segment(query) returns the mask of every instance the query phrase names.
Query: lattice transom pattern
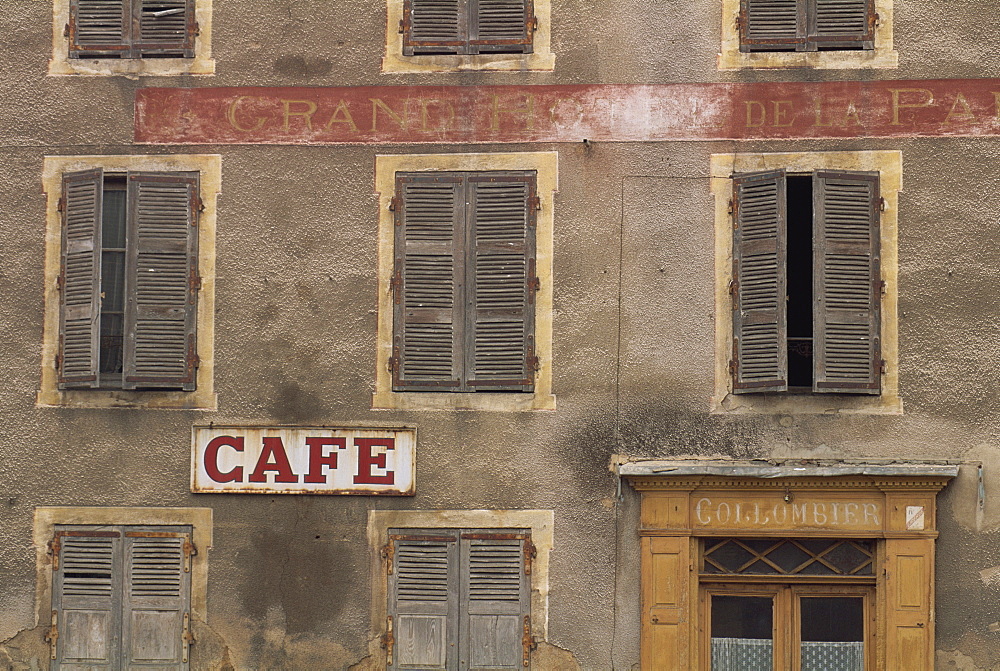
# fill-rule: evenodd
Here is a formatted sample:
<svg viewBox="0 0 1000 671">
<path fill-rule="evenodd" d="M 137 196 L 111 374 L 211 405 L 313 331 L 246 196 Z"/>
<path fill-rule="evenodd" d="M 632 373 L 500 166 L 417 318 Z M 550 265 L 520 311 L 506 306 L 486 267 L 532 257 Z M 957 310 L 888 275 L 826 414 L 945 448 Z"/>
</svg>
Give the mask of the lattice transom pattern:
<svg viewBox="0 0 1000 671">
<path fill-rule="evenodd" d="M 704 545 L 702 574 L 718 575 L 819 576 L 874 576 L 875 541 L 871 540 L 813 539 L 763 539 L 723 538 L 705 540 Z"/>
</svg>

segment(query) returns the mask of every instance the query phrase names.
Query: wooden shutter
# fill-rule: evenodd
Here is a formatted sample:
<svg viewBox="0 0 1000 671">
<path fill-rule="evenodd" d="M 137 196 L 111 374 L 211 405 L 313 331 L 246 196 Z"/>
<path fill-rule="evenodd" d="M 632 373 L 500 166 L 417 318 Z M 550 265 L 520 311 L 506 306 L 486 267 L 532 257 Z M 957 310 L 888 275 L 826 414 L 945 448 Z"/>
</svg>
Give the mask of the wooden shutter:
<svg viewBox="0 0 1000 671">
<path fill-rule="evenodd" d="M 876 15 L 873 0 L 813 0 L 809 31 L 810 41 L 815 46 L 827 48 L 850 48 L 873 49 Z"/>
<path fill-rule="evenodd" d="M 934 667 L 934 620 L 933 616 L 934 558 L 934 540 L 929 538 L 916 538 L 910 539 L 893 538 L 885 540 L 885 605 L 886 619 L 885 668 L 889 671 L 931 671 Z"/>
<path fill-rule="evenodd" d="M 152 54 L 161 55 L 174 55 L 180 57 L 194 57 L 194 42 L 197 26 L 195 19 L 195 0 L 133 0 L 133 20 L 138 29 L 133 46 L 133 57 Z"/>
<path fill-rule="evenodd" d="M 198 173 L 129 173 L 128 180 L 129 218 L 126 272 L 127 297 L 125 315 L 125 371 L 123 387 L 127 389 L 154 387 L 194 390 L 197 358 L 196 347 L 197 247 Z"/>
<path fill-rule="evenodd" d="M 806 0 L 741 0 L 739 21 L 740 33 L 740 50 L 745 52 L 761 50 L 804 50 L 806 46 Z"/>
<path fill-rule="evenodd" d="M 461 383 L 461 344 L 464 338 L 463 307 L 465 299 L 465 273 L 464 190 L 462 177 L 455 173 L 436 174 L 400 174 L 397 178 L 394 256 L 394 283 L 393 389 L 397 391 L 429 390 L 456 391 Z"/>
<path fill-rule="evenodd" d="M 398 529 L 389 531 L 392 548 L 392 570 L 389 575 L 388 587 L 390 628 L 393 644 L 387 648 L 387 669 L 452 670 L 458 668 L 458 609 L 459 595 L 458 572 L 459 561 L 458 532 L 451 530 L 434 530 L 424 533 Z"/>
<path fill-rule="evenodd" d="M 524 668 L 524 633 L 526 625 L 530 633 L 530 622 L 524 619 L 530 614 L 530 585 L 527 573 L 530 559 L 525 558 L 527 533 L 497 533 L 493 530 L 462 532 L 461 550 L 462 558 L 461 568 L 462 584 L 461 607 L 461 637 L 459 667 L 462 671 L 489 671 Z"/>
<path fill-rule="evenodd" d="M 814 365 L 814 391 L 879 394 L 881 378 L 880 313 L 881 284 L 879 256 L 879 182 L 877 173 L 818 171 L 813 180 L 814 198 L 814 307 L 813 311 Z"/>
<path fill-rule="evenodd" d="M 534 22 L 532 0 L 470 0 L 473 8 L 470 27 L 470 53 L 510 52 L 531 53 Z"/>
<path fill-rule="evenodd" d="M 403 0 L 403 54 L 408 56 L 423 53 L 466 53 L 468 39 L 468 0 Z"/>
<path fill-rule="evenodd" d="M 83 531 L 58 531 L 53 542 L 54 554 L 56 566 L 53 571 L 52 607 L 57 634 L 55 651 L 51 666 L 55 669 L 117 669 L 120 665 L 120 625 L 122 560 L 120 532 L 105 528 Z"/>
<path fill-rule="evenodd" d="M 734 373 L 733 393 L 787 390 L 786 233 L 786 183 L 784 171 L 764 172 L 734 176 L 734 233 L 733 252 L 734 274 L 732 286 L 734 339 L 732 365 Z"/>
<path fill-rule="evenodd" d="M 70 0 L 69 35 L 69 57 L 74 58 L 90 56 L 115 56 L 128 57 L 130 49 L 131 28 L 130 5 L 129 0 Z"/>
<path fill-rule="evenodd" d="M 468 179 L 468 262 L 466 284 L 469 288 L 465 350 L 467 386 L 475 390 L 502 390 L 529 391 L 533 390 L 534 358 L 535 239 L 535 177 L 533 173 L 473 174 Z"/>
<path fill-rule="evenodd" d="M 101 241 L 101 227 L 103 192 L 103 173 L 101 169 L 69 173 L 63 175 L 61 206 L 63 210 L 62 253 L 62 267 L 59 281 L 60 291 L 60 321 L 58 369 L 58 384 L 60 389 L 81 388 L 98 387 L 100 313 Z"/>
<path fill-rule="evenodd" d="M 188 669 L 187 643 L 184 636 L 190 609 L 190 574 L 185 547 L 190 548 L 190 532 L 156 530 L 147 529 L 125 531 L 125 578 L 122 617 L 122 634 L 124 669 L 157 668 Z"/>
</svg>

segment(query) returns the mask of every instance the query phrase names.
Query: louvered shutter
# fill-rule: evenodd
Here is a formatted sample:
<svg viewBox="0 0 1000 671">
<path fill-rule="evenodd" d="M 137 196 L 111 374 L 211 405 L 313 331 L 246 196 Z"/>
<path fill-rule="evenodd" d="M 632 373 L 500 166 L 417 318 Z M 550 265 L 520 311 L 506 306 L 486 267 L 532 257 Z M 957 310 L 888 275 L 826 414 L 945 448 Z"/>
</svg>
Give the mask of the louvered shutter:
<svg viewBox="0 0 1000 671">
<path fill-rule="evenodd" d="M 533 387 L 534 360 L 535 236 L 535 175 L 525 173 L 473 174 L 468 179 L 469 206 L 468 211 L 469 260 L 466 283 L 470 290 L 466 320 L 466 375 L 468 387 L 475 390 L 498 390 L 531 391 Z"/>
<path fill-rule="evenodd" d="M 470 0 L 472 7 L 470 30 L 470 53 L 511 52 L 532 53 L 532 36 L 534 24 L 532 0 Z"/>
<path fill-rule="evenodd" d="M 185 544 L 190 542 L 190 531 L 166 531 L 161 528 L 155 530 L 129 530 L 125 532 L 125 577 L 122 622 L 122 637 L 124 669 L 156 668 L 188 669 L 187 643 L 184 639 L 185 626 L 190 607 L 190 572 L 185 553 Z"/>
<path fill-rule="evenodd" d="M 197 249 L 198 173 L 130 173 L 128 177 L 129 218 L 128 223 L 128 253 L 126 267 L 127 297 L 125 315 L 125 373 L 123 387 L 129 389 L 152 387 L 194 390 L 196 377 L 196 345 Z"/>
<path fill-rule="evenodd" d="M 784 171 L 764 172 L 734 176 L 733 309 L 734 343 L 733 348 L 734 377 L 733 388 L 735 393 L 787 390 L 786 233 L 786 181 Z"/>
<path fill-rule="evenodd" d="M 103 191 L 103 171 L 98 169 L 82 172 L 68 173 L 63 176 L 62 191 L 62 202 L 64 221 L 62 236 L 62 269 L 60 279 L 60 339 L 58 369 L 60 389 L 81 388 L 98 387 L 100 313 L 101 239 L 101 226 Z"/>
<path fill-rule="evenodd" d="M 397 391 L 429 390 L 456 391 L 460 385 L 462 365 L 461 350 L 465 328 L 462 318 L 465 295 L 465 241 L 464 220 L 465 202 L 462 176 L 454 173 L 439 174 L 400 174 L 397 178 L 395 225 L 393 389 Z"/>
<path fill-rule="evenodd" d="M 522 641 L 526 624 L 525 617 L 530 613 L 530 584 L 526 570 L 525 545 L 527 538 L 526 533 L 498 533 L 487 530 L 462 532 L 462 557 L 461 650 L 458 668 L 464 671 L 494 671 L 502 669 L 521 669 L 524 661 Z"/>
<path fill-rule="evenodd" d="M 120 667 L 120 627 L 122 559 L 120 533 L 106 528 L 84 531 L 57 531 L 54 543 L 58 546 L 57 567 L 53 571 L 52 609 L 55 615 L 57 637 L 55 654 L 51 664 L 52 669 L 116 669 Z"/>
<path fill-rule="evenodd" d="M 468 0 L 403 0 L 403 54 L 408 56 L 423 53 L 465 53 L 467 49 L 468 35 Z"/>
<path fill-rule="evenodd" d="M 879 341 L 881 285 L 879 251 L 879 181 L 877 173 L 818 171 L 814 177 L 814 348 L 814 392 L 880 393 L 881 350 Z"/>
<path fill-rule="evenodd" d="M 393 551 L 392 568 L 388 583 L 388 614 L 391 619 L 392 646 L 388 651 L 387 669 L 453 670 L 457 668 L 458 651 L 459 555 L 458 532 L 449 530 L 432 530 L 424 534 L 408 530 L 389 530 Z"/>
<path fill-rule="evenodd" d="M 69 37 L 69 57 L 74 58 L 103 55 L 128 57 L 130 49 L 131 23 L 129 0 L 70 0 Z"/>
<path fill-rule="evenodd" d="M 806 46 L 806 36 L 807 21 L 805 0 L 741 0 L 740 11 L 740 50 L 746 52 L 760 50 L 804 50 Z"/>
<path fill-rule="evenodd" d="M 138 28 L 138 33 L 134 39 L 133 50 L 134 57 L 145 55 L 174 55 L 180 57 L 194 57 L 194 40 L 197 28 L 195 18 L 195 0 L 133 0 L 133 19 Z"/>
<path fill-rule="evenodd" d="M 875 15 L 874 0 L 812 0 L 814 9 L 810 18 L 809 36 L 811 42 L 820 47 L 831 48 L 851 48 L 874 49 Z"/>
</svg>

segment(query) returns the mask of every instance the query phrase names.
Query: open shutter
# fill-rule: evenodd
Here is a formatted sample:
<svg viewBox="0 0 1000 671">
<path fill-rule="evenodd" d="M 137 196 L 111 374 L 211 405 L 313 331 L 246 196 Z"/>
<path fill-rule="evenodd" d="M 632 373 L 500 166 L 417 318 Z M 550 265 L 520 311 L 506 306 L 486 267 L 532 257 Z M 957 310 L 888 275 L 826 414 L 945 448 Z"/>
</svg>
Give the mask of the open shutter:
<svg viewBox="0 0 1000 671">
<path fill-rule="evenodd" d="M 124 669 L 155 668 L 188 669 L 187 643 L 184 636 L 190 609 L 190 570 L 186 560 L 185 544 L 190 548 L 190 531 L 132 530 L 125 532 L 125 569 L 124 604 L 122 616 L 122 634 Z"/>
<path fill-rule="evenodd" d="M 60 389 L 81 388 L 93 388 L 98 386 L 100 312 L 101 226 L 103 195 L 103 173 L 101 168 L 84 172 L 68 173 L 63 176 L 62 193 L 62 206 L 64 210 L 64 221 L 62 237 L 62 270 L 60 278 L 61 298 L 59 359 L 57 363 Z"/>
<path fill-rule="evenodd" d="M 462 636 L 459 668 L 463 671 L 493 671 L 501 669 L 520 669 L 525 660 L 523 646 L 525 626 L 531 624 L 524 619 L 530 612 L 530 585 L 527 573 L 530 560 L 525 557 L 527 533 L 499 533 L 483 530 L 462 533 L 462 579 L 461 626 Z"/>
<path fill-rule="evenodd" d="M 744 52 L 774 50 L 784 50 L 789 51 L 806 50 L 806 4 L 804 0 L 741 0 L 739 21 L 740 33 L 740 50 Z"/>
<path fill-rule="evenodd" d="M 786 183 L 784 170 L 738 175 L 734 177 L 733 310 L 734 341 L 732 366 L 734 371 L 733 389 L 735 393 L 787 390 L 786 231 Z"/>
<path fill-rule="evenodd" d="M 398 175 L 397 181 L 395 241 L 393 370 L 393 389 L 397 391 L 429 390 L 456 391 L 461 383 L 461 348 L 464 326 L 461 316 L 464 299 L 465 247 L 463 218 L 465 206 L 463 179 L 456 173 Z"/>
<path fill-rule="evenodd" d="M 152 387 L 191 390 L 195 388 L 197 356 L 196 351 L 197 243 L 198 173 L 130 173 L 128 177 L 129 218 L 126 281 L 128 292 L 125 315 L 125 389 Z"/>
<path fill-rule="evenodd" d="M 467 49 L 468 33 L 468 17 L 467 0 L 403 0 L 403 55 L 412 55 L 424 53 L 465 53 Z"/>
<path fill-rule="evenodd" d="M 194 42 L 197 26 L 195 19 L 195 0 L 134 0 L 133 20 L 138 29 L 133 46 L 133 57 L 148 55 L 172 55 L 189 58 L 194 56 Z"/>
<path fill-rule="evenodd" d="M 876 15 L 873 0 L 814 0 L 814 9 L 810 16 L 809 39 L 814 46 L 829 48 L 850 48 L 873 49 Z"/>
<path fill-rule="evenodd" d="M 433 530 L 423 534 L 409 530 L 390 530 L 390 542 L 392 546 L 392 570 L 389 575 L 388 588 L 388 612 L 392 644 L 387 647 L 387 669 L 453 670 L 457 668 L 458 618 L 458 569 L 459 563 L 458 532 L 449 530 Z"/>
<path fill-rule="evenodd" d="M 469 288 L 465 353 L 467 385 L 474 390 L 500 390 L 529 391 L 533 390 L 534 358 L 535 241 L 535 175 L 524 173 L 470 175 L 469 180 L 468 228 L 470 255 L 466 284 Z"/>
<path fill-rule="evenodd" d="M 881 350 L 879 341 L 881 284 L 879 256 L 879 182 L 877 173 L 818 171 L 814 177 L 814 311 L 814 392 L 880 393 Z"/>
<path fill-rule="evenodd" d="M 534 22 L 532 0 L 472 0 L 474 9 L 472 13 L 470 31 L 470 53 L 490 53 L 502 52 L 531 53 Z"/>
<path fill-rule="evenodd" d="M 69 35 L 69 57 L 74 58 L 90 56 L 115 56 L 128 57 L 130 49 L 131 21 L 129 14 L 130 1 L 124 0 L 70 0 Z"/>
<path fill-rule="evenodd" d="M 51 665 L 52 669 L 116 669 L 120 667 L 120 619 L 122 560 L 120 532 L 104 528 L 85 531 L 57 531 L 54 541 L 57 568 L 54 568 L 52 608 L 56 625 L 56 648 Z"/>
</svg>

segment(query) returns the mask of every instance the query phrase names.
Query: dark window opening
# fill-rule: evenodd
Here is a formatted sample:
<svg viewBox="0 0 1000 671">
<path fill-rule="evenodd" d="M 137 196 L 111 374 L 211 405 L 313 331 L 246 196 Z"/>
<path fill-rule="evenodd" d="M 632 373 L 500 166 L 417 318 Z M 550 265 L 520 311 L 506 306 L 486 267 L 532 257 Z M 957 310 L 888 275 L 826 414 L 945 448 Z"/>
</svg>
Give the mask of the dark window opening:
<svg viewBox="0 0 1000 671">
<path fill-rule="evenodd" d="M 811 388 L 813 380 L 812 332 L 813 328 L 813 210 L 812 175 L 788 175 L 787 180 L 787 294 L 786 306 L 788 331 L 788 387 Z"/>
<path fill-rule="evenodd" d="M 126 239 L 126 211 L 127 203 L 126 180 L 124 176 L 107 176 L 104 183 L 103 208 L 101 223 L 101 279 L 99 369 L 103 386 L 120 386 L 123 369 Z"/>
</svg>

